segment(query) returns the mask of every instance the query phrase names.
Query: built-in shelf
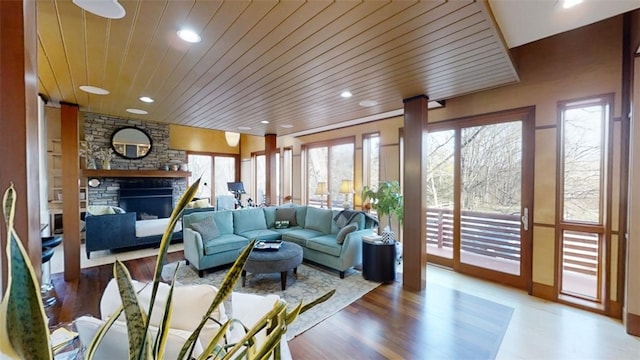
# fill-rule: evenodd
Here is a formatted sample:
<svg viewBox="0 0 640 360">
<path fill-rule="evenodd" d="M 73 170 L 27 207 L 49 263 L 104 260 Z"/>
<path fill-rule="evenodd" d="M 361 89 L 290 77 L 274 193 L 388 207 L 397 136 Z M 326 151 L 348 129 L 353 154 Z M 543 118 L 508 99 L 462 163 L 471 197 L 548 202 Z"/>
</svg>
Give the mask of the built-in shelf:
<svg viewBox="0 0 640 360">
<path fill-rule="evenodd" d="M 95 177 L 121 178 L 124 177 L 140 177 L 163 178 L 187 178 L 191 176 L 191 172 L 187 171 L 175 171 L 153 170 L 125 170 L 119 169 L 105 170 L 83 169 L 81 175 L 88 178 Z"/>
</svg>

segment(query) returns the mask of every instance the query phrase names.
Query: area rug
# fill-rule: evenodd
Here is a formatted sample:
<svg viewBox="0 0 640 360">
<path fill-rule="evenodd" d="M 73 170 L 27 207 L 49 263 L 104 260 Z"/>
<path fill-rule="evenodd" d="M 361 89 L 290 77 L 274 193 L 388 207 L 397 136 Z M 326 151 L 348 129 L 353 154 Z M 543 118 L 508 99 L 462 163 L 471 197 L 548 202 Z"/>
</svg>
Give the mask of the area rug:
<svg viewBox="0 0 640 360">
<path fill-rule="evenodd" d="M 297 268 L 297 274 L 288 273 L 286 290 L 281 291 L 280 273 L 262 274 L 248 274 L 245 288 L 241 286 L 241 278 L 237 283 L 234 291 L 261 295 L 274 294 L 279 296 L 288 303 L 290 309 L 296 306 L 301 301 L 308 303 L 331 290 L 336 289 L 335 294 L 327 301 L 303 313 L 287 330 L 287 341 L 307 330 L 345 307 L 377 287 L 380 283 L 368 281 L 363 278 L 360 271 L 352 269 L 347 270 L 344 280 L 340 278 L 337 272 L 327 270 L 319 266 L 304 263 Z M 209 284 L 218 287 L 221 283 L 228 269 L 207 273 L 201 279 L 193 268 L 185 265 L 184 261 L 167 264 L 163 268 L 161 277 L 165 280 L 170 280 L 178 263 L 177 283 L 185 285 L 194 284 Z"/>
</svg>

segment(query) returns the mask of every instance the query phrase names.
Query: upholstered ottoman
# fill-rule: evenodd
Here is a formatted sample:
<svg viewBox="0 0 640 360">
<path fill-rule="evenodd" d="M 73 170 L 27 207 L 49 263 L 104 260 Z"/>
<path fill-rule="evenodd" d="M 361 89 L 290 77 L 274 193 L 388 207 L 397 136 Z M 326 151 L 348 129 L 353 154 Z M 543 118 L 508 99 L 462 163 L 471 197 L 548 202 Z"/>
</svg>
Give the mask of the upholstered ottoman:
<svg viewBox="0 0 640 360">
<path fill-rule="evenodd" d="M 281 287 L 283 291 L 286 289 L 286 284 L 287 272 L 293 269 L 294 274 L 297 273 L 297 267 L 301 264 L 303 257 L 303 252 L 302 247 L 294 243 L 287 242 L 283 242 L 277 251 L 254 249 L 247 260 L 242 273 L 242 286 L 245 287 L 246 275 L 247 272 L 254 273 L 270 273 L 281 272 Z"/>
</svg>

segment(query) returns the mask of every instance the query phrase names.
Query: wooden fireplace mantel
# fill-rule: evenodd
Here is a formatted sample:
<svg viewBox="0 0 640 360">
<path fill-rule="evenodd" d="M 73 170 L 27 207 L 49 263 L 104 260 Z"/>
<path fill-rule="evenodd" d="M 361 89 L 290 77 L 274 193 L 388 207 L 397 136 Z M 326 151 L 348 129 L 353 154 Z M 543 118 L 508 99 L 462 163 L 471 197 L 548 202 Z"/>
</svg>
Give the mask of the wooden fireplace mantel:
<svg viewBox="0 0 640 360">
<path fill-rule="evenodd" d="M 82 170 L 82 176 L 87 178 L 98 177 L 118 178 L 129 177 L 134 177 L 141 178 L 139 177 L 152 178 L 187 178 L 191 176 L 191 172 L 187 171 L 175 171 L 153 170 L 128 170 L 118 169 L 106 170 L 84 169 Z"/>
</svg>

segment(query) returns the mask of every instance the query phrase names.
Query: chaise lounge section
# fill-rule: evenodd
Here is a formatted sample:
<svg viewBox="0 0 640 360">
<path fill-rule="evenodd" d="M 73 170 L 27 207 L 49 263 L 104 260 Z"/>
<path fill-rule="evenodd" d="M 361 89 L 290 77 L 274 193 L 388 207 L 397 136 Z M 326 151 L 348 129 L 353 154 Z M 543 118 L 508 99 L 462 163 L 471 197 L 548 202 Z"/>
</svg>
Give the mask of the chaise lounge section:
<svg viewBox="0 0 640 360">
<path fill-rule="evenodd" d="M 232 263 L 236 260 L 239 250 L 247 245 L 251 239 L 268 240 L 280 239 L 298 244 L 303 248 L 303 258 L 338 271 L 343 279 L 347 269 L 361 263 L 362 245 L 362 237 L 373 234 L 373 228 L 376 224 L 375 220 L 370 218 L 363 212 L 322 209 L 306 206 L 286 206 L 278 207 L 265 207 L 218 211 L 209 211 L 183 215 L 184 254 L 188 263 L 196 269 L 201 277 L 206 269 Z M 276 223 L 288 222 L 288 226 L 277 228 Z"/>
</svg>

